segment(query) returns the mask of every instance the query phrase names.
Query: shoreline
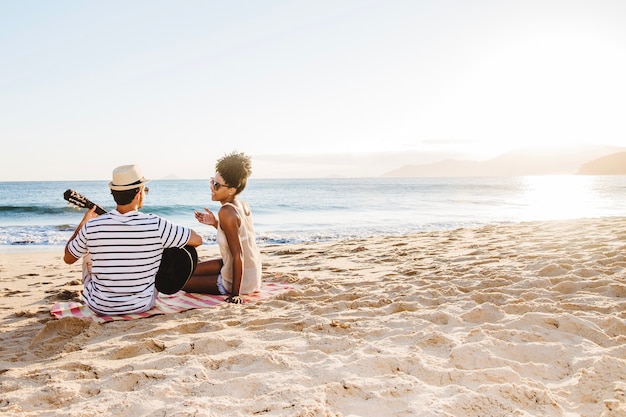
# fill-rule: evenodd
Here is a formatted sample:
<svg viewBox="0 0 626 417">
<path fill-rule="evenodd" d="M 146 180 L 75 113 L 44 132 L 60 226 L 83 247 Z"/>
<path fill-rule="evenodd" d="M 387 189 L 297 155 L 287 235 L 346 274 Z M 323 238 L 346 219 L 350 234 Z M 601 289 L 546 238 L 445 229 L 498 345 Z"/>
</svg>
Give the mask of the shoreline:
<svg viewBox="0 0 626 417">
<path fill-rule="evenodd" d="M 488 415 L 617 417 L 626 414 L 626 329 L 626 217 L 536 222 L 416 233 L 405 236 L 380 236 L 339 241 L 261 246 L 265 282 L 290 281 L 296 288 L 267 300 L 238 306 L 224 305 L 131 321 L 96 324 L 73 318 L 52 320 L 47 309 L 57 300 L 79 297 L 80 261 L 70 267 L 62 262 L 62 252 L 39 252 L 0 254 L 0 393 L 0 411 L 34 415 L 172 415 L 368 415 L 391 416 L 402 415 L 478 417 Z M 201 246 L 200 259 L 217 255 L 218 248 Z"/>
<path fill-rule="evenodd" d="M 598 221 L 624 218 L 624 216 L 597 216 L 595 217 L 562 218 L 538 220 L 500 221 L 468 225 L 452 225 L 443 227 L 431 228 L 426 228 L 422 230 L 383 234 L 385 233 L 377 233 L 370 235 L 356 236 L 348 237 L 340 236 L 315 240 L 306 240 L 294 242 L 290 241 L 286 242 L 266 242 L 262 240 L 257 236 L 257 245 L 261 248 L 279 246 L 291 246 L 337 242 L 367 239 L 373 239 L 389 237 L 394 238 L 411 238 L 416 235 L 427 233 L 440 233 L 452 232 L 460 229 L 467 230 L 471 230 L 488 227 L 498 227 L 517 226 L 532 223 L 574 222 L 579 221 Z M 46 245 L 38 244 L 5 244 L 0 246 L 0 255 L 25 253 L 38 254 L 63 253 L 65 244 Z M 212 250 L 217 247 L 217 243 L 214 241 L 206 242 L 197 250 L 203 249 Z M 197 231 L 203 232 L 198 227 L 188 226 Z"/>
</svg>

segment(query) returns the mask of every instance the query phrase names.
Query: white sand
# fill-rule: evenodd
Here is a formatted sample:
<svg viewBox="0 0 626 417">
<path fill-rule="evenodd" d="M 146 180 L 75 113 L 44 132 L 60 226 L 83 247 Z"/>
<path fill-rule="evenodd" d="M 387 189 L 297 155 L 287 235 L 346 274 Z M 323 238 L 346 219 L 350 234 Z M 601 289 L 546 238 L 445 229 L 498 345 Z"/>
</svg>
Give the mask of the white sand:
<svg viewBox="0 0 626 417">
<path fill-rule="evenodd" d="M 273 299 L 241 306 L 227 305 L 132 321 L 96 324 L 75 319 L 53 320 L 47 312 L 55 300 L 79 296 L 79 265 L 64 266 L 60 253 L 0 254 L 0 414 L 31 416 L 432 416 L 564 416 L 613 417 L 626 415 L 626 218 L 562 222 L 542 222 L 340 242 L 263 247 L 265 280 L 293 282 L 298 288 Z M 202 256 L 212 255 L 214 248 L 202 249 Z"/>
</svg>

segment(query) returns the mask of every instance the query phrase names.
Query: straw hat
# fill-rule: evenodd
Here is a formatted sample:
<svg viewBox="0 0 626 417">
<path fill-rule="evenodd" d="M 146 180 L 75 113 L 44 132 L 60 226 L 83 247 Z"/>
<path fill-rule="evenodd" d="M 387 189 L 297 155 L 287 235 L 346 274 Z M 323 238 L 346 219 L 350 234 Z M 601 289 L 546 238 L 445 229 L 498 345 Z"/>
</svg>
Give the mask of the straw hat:
<svg viewBox="0 0 626 417">
<path fill-rule="evenodd" d="M 150 180 L 145 178 L 141 172 L 140 168 L 136 165 L 125 165 L 114 168 L 112 180 L 109 184 L 110 189 L 116 191 L 122 191 L 137 188 Z"/>
</svg>

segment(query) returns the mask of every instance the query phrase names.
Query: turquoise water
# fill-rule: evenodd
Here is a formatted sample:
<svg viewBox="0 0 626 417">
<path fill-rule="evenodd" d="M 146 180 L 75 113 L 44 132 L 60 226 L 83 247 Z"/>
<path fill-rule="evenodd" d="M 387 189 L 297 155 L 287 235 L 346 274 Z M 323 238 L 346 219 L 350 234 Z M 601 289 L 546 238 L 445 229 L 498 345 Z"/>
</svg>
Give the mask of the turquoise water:
<svg viewBox="0 0 626 417">
<path fill-rule="evenodd" d="M 382 235 L 406 234 L 421 231 L 451 229 L 497 223 L 513 223 L 523 221 L 615 216 L 626 216 L 626 176 L 545 176 L 540 177 L 482 178 L 427 178 L 393 179 L 379 178 L 347 179 L 251 179 L 239 199 L 248 201 L 252 207 L 259 244 L 305 242 Z M 44 181 L 40 182 L 0 182 L 0 247 L 37 248 L 64 245 L 82 217 L 82 211 L 68 206 L 63 198 L 65 189 L 74 189 L 107 209 L 115 208 L 106 181 L 61 182 Z M 208 180 L 155 180 L 150 183 L 150 192 L 145 201 L 144 212 L 151 212 L 192 227 L 202 235 L 206 244 L 215 244 L 215 230 L 194 221 L 193 210 L 207 207 L 216 212 L 219 206 L 211 200 Z"/>
</svg>

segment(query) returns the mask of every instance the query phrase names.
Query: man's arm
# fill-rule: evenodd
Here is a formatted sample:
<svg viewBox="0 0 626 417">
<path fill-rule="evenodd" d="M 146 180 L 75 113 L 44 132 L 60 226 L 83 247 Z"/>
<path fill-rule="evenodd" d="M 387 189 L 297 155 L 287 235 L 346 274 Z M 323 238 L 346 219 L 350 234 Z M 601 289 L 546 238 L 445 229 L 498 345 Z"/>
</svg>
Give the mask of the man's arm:
<svg viewBox="0 0 626 417">
<path fill-rule="evenodd" d="M 86 223 L 89 219 L 99 216 L 95 213 L 96 207 L 95 206 L 88 210 L 87 210 L 83 218 L 80 223 L 75 230 L 72 236 L 68 241 L 65 246 L 64 257 L 63 259 L 66 264 L 71 264 L 75 263 L 78 259 L 71 254 L 68 249 L 69 244 L 78 234 L 80 230 Z"/>
<path fill-rule="evenodd" d="M 187 245 L 189 245 L 195 247 L 202 245 L 202 237 L 197 233 L 193 230 L 191 230 L 190 238 L 189 239 L 187 243 Z"/>
</svg>

